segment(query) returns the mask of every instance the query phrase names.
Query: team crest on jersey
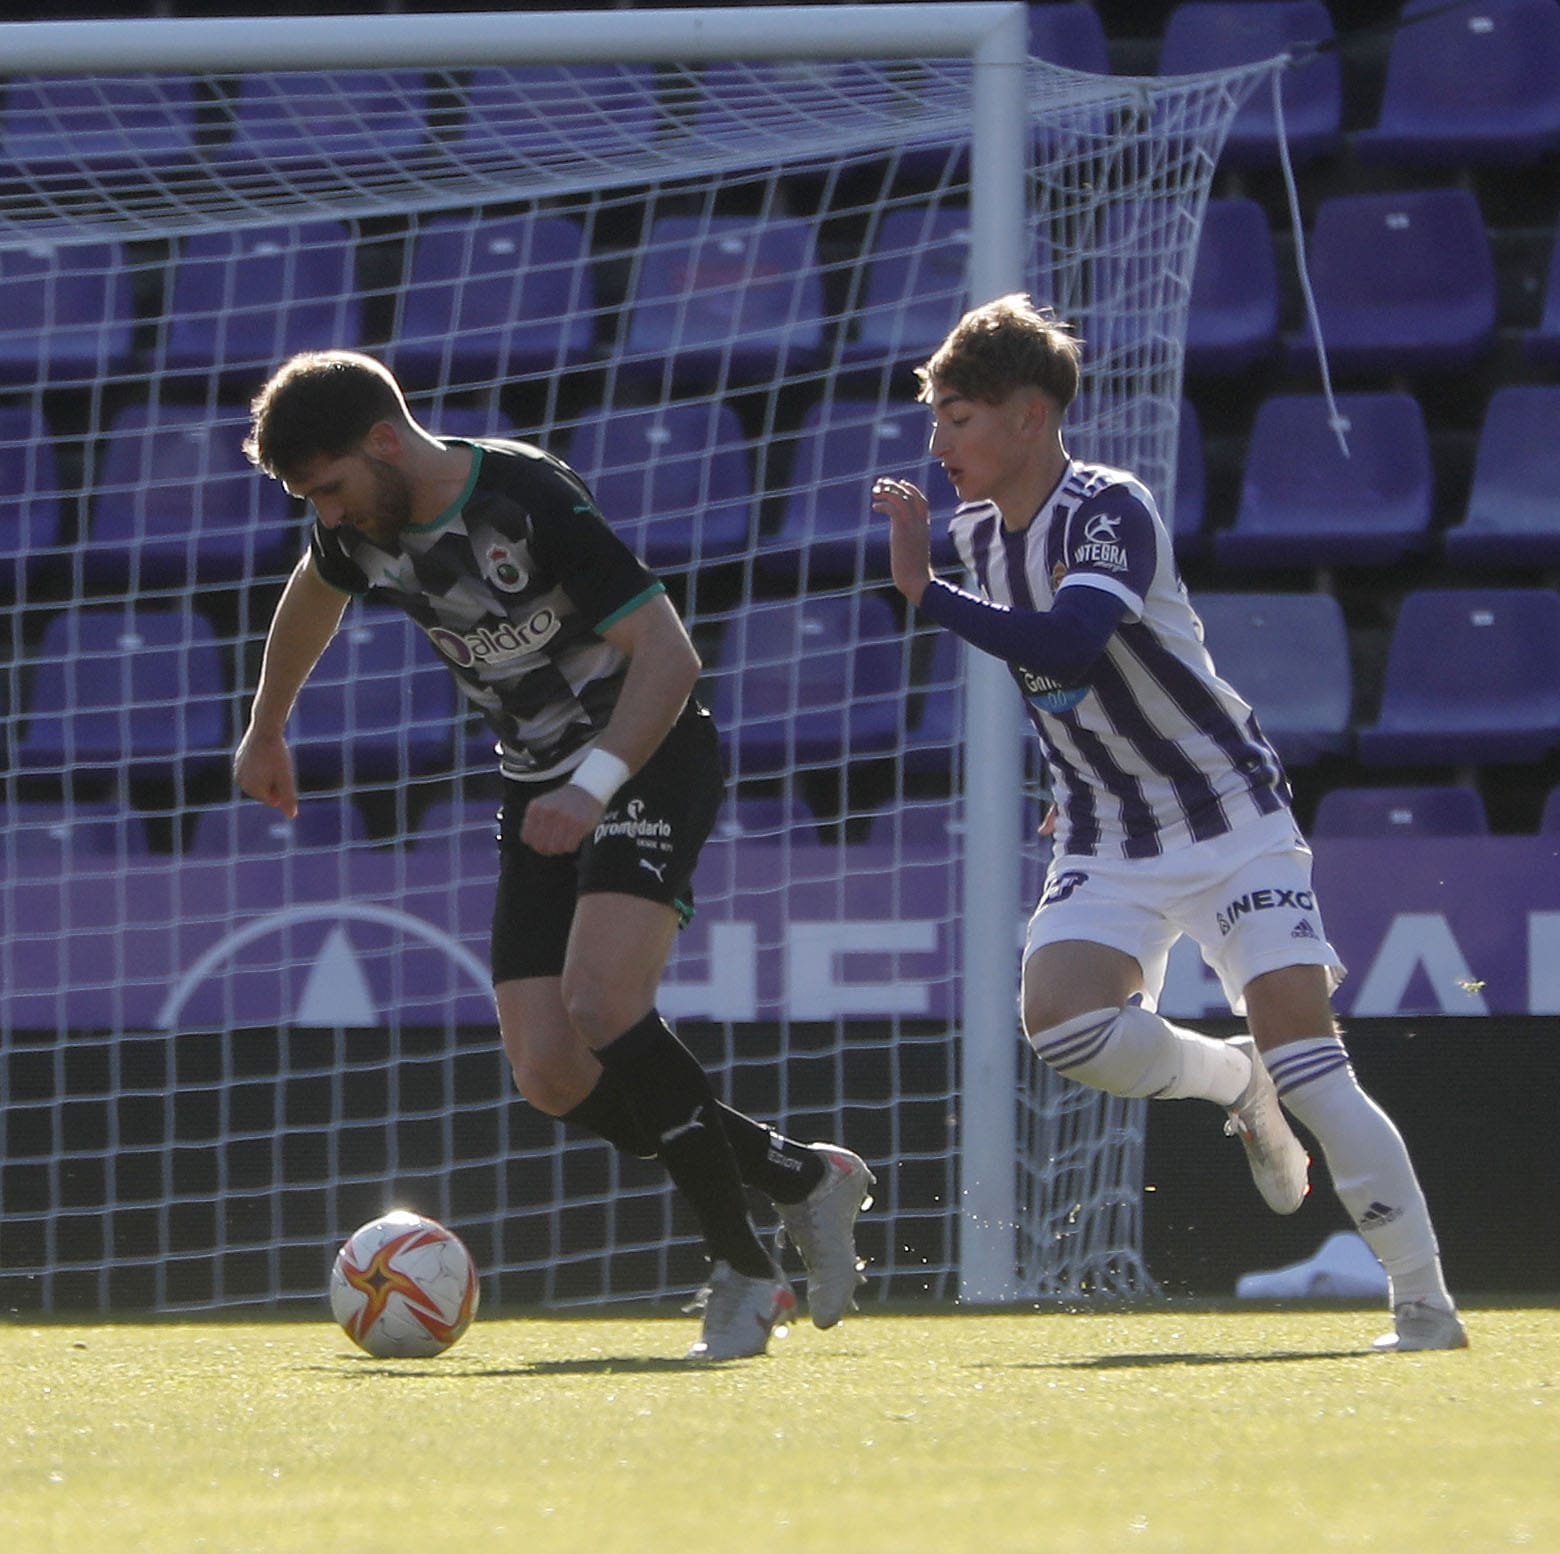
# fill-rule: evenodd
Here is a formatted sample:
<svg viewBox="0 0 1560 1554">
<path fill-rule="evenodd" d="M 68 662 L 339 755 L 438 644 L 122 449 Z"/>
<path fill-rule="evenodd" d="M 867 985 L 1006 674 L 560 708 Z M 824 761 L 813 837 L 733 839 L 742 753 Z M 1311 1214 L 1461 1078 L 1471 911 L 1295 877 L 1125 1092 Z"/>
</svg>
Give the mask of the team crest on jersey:
<svg viewBox="0 0 1560 1554">
<path fill-rule="evenodd" d="M 483 575 L 494 586 L 505 592 L 517 592 L 525 587 L 530 577 L 519 564 L 512 549 L 500 543 L 494 543 L 488 547 L 483 560 Z"/>
<path fill-rule="evenodd" d="M 1074 565 L 1090 567 L 1123 574 L 1128 568 L 1127 551 L 1118 538 L 1119 515 L 1108 513 L 1098 513 L 1091 516 L 1085 524 L 1083 541 L 1072 550 L 1071 560 Z"/>
</svg>

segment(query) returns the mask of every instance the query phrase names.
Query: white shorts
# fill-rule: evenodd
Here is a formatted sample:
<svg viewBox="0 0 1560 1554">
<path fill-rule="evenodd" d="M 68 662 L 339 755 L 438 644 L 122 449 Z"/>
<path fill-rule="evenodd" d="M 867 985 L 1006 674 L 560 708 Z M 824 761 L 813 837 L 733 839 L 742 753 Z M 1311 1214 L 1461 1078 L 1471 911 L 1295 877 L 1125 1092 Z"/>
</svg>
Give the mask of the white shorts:
<svg viewBox="0 0 1560 1554">
<path fill-rule="evenodd" d="M 1142 968 L 1144 1005 L 1155 1008 L 1173 943 L 1184 933 L 1200 945 L 1204 961 L 1217 975 L 1234 1014 L 1244 1014 L 1244 988 L 1258 975 L 1293 965 L 1316 964 L 1328 968 L 1333 989 L 1341 982 L 1346 971 L 1326 936 L 1312 890 L 1312 854 L 1288 811 L 1279 811 L 1223 836 L 1185 846 L 1151 859 L 1056 857 L 1051 862 L 1040 901 L 1029 922 L 1023 957 L 1025 962 L 1043 945 L 1079 940 L 1107 946 L 1131 955 Z"/>
</svg>

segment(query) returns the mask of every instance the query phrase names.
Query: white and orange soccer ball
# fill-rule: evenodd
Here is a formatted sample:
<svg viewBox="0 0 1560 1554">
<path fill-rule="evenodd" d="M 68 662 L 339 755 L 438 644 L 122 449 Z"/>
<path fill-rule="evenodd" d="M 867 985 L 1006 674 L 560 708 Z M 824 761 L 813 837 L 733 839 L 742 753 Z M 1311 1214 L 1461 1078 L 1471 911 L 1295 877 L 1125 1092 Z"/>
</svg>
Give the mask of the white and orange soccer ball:
<svg viewBox="0 0 1560 1554">
<path fill-rule="evenodd" d="M 366 1352 L 380 1358 L 426 1358 L 442 1353 L 461 1337 L 478 1311 L 479 1281 L 475 1264 L 463 1242 L 438 1222 L 410 1211 L 395 1210 L 364 1225 L 354 1232 L 336 1256 L 330 1282 L 331 1311 L 349 1337 Z"/>
</svg>

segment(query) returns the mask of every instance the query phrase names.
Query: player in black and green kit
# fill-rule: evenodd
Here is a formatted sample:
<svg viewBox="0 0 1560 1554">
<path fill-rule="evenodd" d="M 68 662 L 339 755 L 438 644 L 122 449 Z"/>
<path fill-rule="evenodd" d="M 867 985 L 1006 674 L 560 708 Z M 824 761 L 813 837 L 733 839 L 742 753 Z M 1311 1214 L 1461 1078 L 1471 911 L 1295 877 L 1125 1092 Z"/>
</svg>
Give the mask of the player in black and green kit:
<svg viewBox="0 0 1560 1554">
<path fill-rule="evenodd" d="M 495 733 L 505 786 L 491 962 L 502 1039 L 521 1093 L 538 1109 L 589 1129 L 624 1151 L 660 1159 L 697 1214 L 712 1263 L 696 1357 L 715 1359 L 762 1353 L 773 1325 L 795 1307 L 794 1295 L 752 1226 L 743 1183 L 770 1195 L 808 1268 L 809 1309 L 816 1326 L 830 1327 L 848 1310 L 862 1276 L 852 1233 L 874 1178 L 860 1158 L 833 1144 L 800 1145 L 720 1103 L 699 1063 L 656 1012 L 655 995 L 677 931 L 692 911 L 692 873 L 724 793 L 718 739 L 711 720 L 692 695 L 702 664 L 664 588 L 605 523 L 584 483 L 562 462 L 521 441 L 439 439 L 413 421 L 397 382 L 380 363 L 355 352 L 304 353 L 284 364 L 254 400 L 247 454 L 314 510 L 312 535 L 274 614 L 248 728 L 234 758 L 241 790 L 293 816 L 299 800 L 284 724 L 353 596 L 397 605 L 418 623 Z"/>
</svg>

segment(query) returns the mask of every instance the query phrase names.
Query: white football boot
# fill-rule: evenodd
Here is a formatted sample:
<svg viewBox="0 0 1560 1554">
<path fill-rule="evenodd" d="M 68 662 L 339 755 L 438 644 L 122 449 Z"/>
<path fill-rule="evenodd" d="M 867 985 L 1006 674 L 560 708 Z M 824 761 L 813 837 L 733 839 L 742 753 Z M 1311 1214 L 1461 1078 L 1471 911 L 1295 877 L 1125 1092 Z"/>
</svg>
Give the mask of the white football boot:
<svg viewBox="0 0 1560 1554">
<path fill-rule="evenodd" d="M 1419 1300 L 1400 1303 L 1394 1310 L 1394 1331 L 1375 1340 L 1372 1347 L 1381 1352 L 1411 1352 L 1464 1349 L 1470 1345 L 1464 1325 L 1456 1312 Z"/>
<path fill-rule="evenodd" d="M 875 1176 L 860 1157 L 837 1145 L 820 1143 L 809 1146 L 825 1163 L 825 1176 L 808 1197 L 797 1203 L 776 1205 L 782 1221 L 781 1243 L 788 1241 L 797 1249 L 808 1271 L 807 1296 L 810 1319 L 817 1328 L 826 1329 L 836 1325 L 853 1304 L 856 1291 L 866 1280 L 864 1261 L 855 1253 L 854 1226 L 858 1214 L 870 1205 Z"/>
<path fill-rule="evenodd" d="M 688 1311 L 703 1309 L 702 1337 L 687 1351 L 690 1359 L 714 1361 L 750 1357 L 765 1354 L 772 1331 L 796 1312 L 796 1298 L 788 1282 L 779 1277 L 759 1278 L 742 1275 L 722 1260 L 713 1265 L 708 1283 L 698 1292 Z"/>
<path fill-rule="evenodd" d="M 1251 1035 L 1230 1038 L 1230 1045 L 1245 1049 L 1251 1061 L 1251 1076 L 1243 1093 L 1229 1109 L 1225 1133 L 1239 1138 L 1245 1148 L 1253 1181 L 1273 1212 L 1288 1215 L 1298 1210 L 1309 1191 L 1308 1172 L 1309 1156 L 1284 1117 L 1275 1087 Z"/>
</svg>

